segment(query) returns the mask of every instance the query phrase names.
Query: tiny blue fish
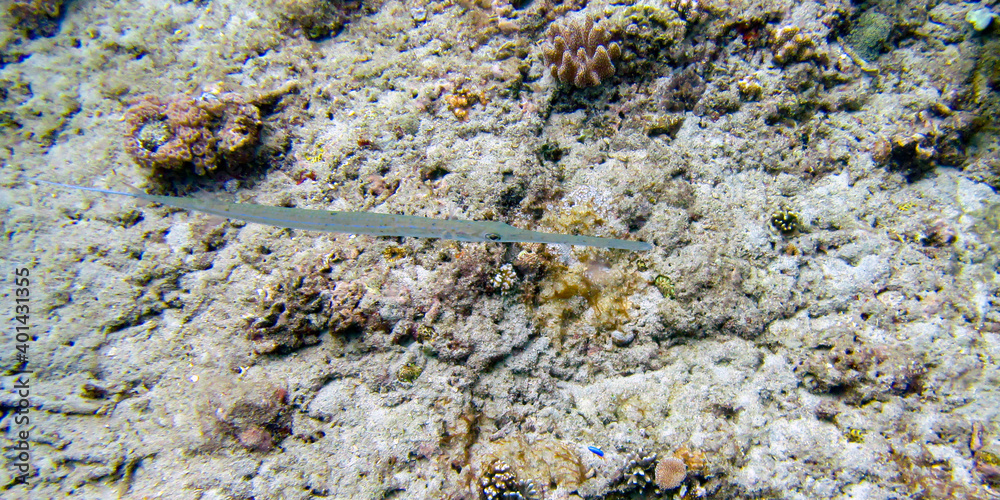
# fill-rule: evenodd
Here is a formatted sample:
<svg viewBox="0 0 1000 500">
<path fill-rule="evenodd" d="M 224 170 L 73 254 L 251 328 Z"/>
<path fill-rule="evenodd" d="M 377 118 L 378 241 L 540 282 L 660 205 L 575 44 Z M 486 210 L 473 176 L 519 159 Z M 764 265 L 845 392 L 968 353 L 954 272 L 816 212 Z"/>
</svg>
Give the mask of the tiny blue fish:
<svg viewBox="0 0 1000 500">
<path fill-rule="evenodd" d="M 604 453 L 600 448 L 593 446 L 588 446 L 588 450 L 595 454 L 596 455 L 603 458 L 604 457 Z"/>
</svg>

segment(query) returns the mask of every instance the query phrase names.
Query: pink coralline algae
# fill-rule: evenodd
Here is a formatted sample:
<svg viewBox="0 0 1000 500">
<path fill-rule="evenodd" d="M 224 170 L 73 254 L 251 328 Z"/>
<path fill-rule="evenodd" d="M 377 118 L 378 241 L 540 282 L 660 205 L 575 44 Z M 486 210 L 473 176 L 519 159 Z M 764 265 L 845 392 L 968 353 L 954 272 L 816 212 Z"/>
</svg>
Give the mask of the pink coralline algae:
<svg viewBox="0 0 1000 500">
<path fill-rule="evenodd" d="M 196 174 L 202 175 L 217 168 L 224 161 L 231 164 L 249 161 L 259 140 L 261 121 L 259 109 L 236 94 L 228 93 L 217 96 L 207 93 L 199 97 L 180 96 L 164 100 L 155 96 L 146 96 L 127 109 L 124 117 L 126 124 L 125 148 L 136 162 L 159 173 L 193 167 Z"/>
<path fill-rule="evenodd" d="M 234 437 L 241 446 L 247 449 L 264 452 L 273 449 L 274 445 L 290 434 L 292 418 L 288 402 L 287 389 L 264 382 L 258 381 L 254 383 L 246 382 L 232 386 L 212 396 L 212 406 L 214 410 L 214 428 L 224 435 Z"/>
</svg>

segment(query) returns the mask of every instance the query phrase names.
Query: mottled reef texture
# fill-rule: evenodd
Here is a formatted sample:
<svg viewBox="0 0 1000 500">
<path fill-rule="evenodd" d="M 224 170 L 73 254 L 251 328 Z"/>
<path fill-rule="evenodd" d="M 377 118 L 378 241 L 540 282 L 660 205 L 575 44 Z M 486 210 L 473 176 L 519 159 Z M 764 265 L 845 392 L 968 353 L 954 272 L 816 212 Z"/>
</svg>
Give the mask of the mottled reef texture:
<svg viewBox="0 0 1000 500">
<path fill-rule="evenodd" d="M 11 468 L 0 469 L 0 497 L 9 498 L 303 499 L 308 498 L 870 498 L 991 498 L 1000 487 L 1000 315 L 998 303 L 1000 44 L 997 22 L 979 33 L 964 19 L 968 11 L 996 5 L 937 1 L 645 0 L 630 6 L 573 0 L 341 1 L 75 1 L 7 1 L 0 36 L 0 194 L 4 317 L 13 315 L 14 268 L 31 269 L 30 426 L 14 422 L 17 340 L 0 333 L 0 429 L 9 441 L 26 431 L 32 452 L 28 485 L 15 485 Z M 641 239 L 657 247 L 649 252 L 362 237 L 278 229 L 29 183 L 35 177 L 83 185 L 235 199 L 262 204 L 499 220 L 529 229 Z M 606 32 L 570 34 L 589 16 Z M 4 441 L 5 466 L 16 456 Z"/>
</svg>

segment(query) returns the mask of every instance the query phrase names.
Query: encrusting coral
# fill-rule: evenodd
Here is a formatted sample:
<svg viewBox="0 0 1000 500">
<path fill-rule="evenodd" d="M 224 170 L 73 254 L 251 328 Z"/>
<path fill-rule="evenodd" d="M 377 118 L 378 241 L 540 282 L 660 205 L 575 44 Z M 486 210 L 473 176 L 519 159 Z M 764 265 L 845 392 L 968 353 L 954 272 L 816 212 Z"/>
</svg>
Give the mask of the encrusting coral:
<svg viewBox="0 0 1000 500">
<path fill-rule="evenodd" d="M 883 50 L 889 39 L 894 26 L 893 21 L 886 15 L 873 10 L 868 10 L 858 17 L 845 37 L 844 42 L 852 48 L 857 55 L 867 61 L 875 61 Z"/>
<path fill-rule="evenodd" d="M 286 0 L 275 3 L 274 8 L 288 23 L 293 30 L 301 32 L 305 37 L 311 40 L 316 40 L 336 35 L 348 21 L 352 13 L 360 9 L 362 5 L 361 0 Z"/>
<path fill-rule="evenodd" d="M 58 31 L 60 17 L 63 12 L 64 0 L 12 0 L 6 7 L 6 11 L 10 18 L 10 26 L 15 29 L 27 33 L 30 39 L 42 36 L 47 37 L 55 35 Z"/>
<path fill-rule="evenodd" d="M 237 444 L 249 450 L 264 452 L 269 451 L 279 442 L 291 433 L 292 415 L 288 402 L 288 391 L 284 387 L 261 380 L 250 380 L 237 381 L 207 377 L 201 380 L 204 385 L 201 389 L 204 393 L 196 404 L 204 420 L 202 423 L 205 436 L 210 438 L 210 446 L 222 444 L 226 441 L 218 438 L 230 438 Z"/>
<path fill-rule="evenodd" d="M 836 393 L 848 404 L 861 405 L 877 400 L 884 401 L 891 395 L 902 395 L 921 392 L 923 387 L 921 379 L 927 370 L 919 356 L 905 348 L 878 344 L 868 344 L 854 335 L 845 335 L 834 342 L 832 348 L 825 348 L 804 359 L 796 370 L 807 390 L 815 394 Z"/>
<path fill-rule="evenodd" d="M 563 25 L 554 24 L 550 27 L 547 41 L 541 45 L 545 63 L 550 66 L 552 75 L 564 84 L 580 87 L 589 87 L 599 85 L 603 79 L 610 77 L 616 72 L 613 62 L 621 56 L 621 50 L 618 43 L 609 43 L 612 37 L 611 33 L 599 22 L 595 23 L 593 18 L 587 14 L 580 25 L 575 19 Z"/>
<path fill-rule="evenodd" d="M 295 272 L 288 279 L 265 291 L 260 299 L 256 314 L 248 317 L 247 334 L 258 354 L 287 351 L 319 343 L 321 335 L 326 332 L 337 334 L 353 329 L 382 329 L 382 321 L 377 312 L 362 305 L 366 289 L 359 281 L 335 281 L 314 269 L 301 272 Z"/>
<path fill-rule="evenodd" d="M 261 123 L 260 110 L 233 92 L 217 96 L 206 93 L 196 99 L 185 95 L 164 100 L 155 96 L 146 96 L 127 109 L 124 118 L 126 123 L 125 148 L 136 162 L 158 174 L 191 166 L 199 176 L 213 170 L 224 161 L 241 162 L 249 160 L 258 141 Z"/>
</svg>

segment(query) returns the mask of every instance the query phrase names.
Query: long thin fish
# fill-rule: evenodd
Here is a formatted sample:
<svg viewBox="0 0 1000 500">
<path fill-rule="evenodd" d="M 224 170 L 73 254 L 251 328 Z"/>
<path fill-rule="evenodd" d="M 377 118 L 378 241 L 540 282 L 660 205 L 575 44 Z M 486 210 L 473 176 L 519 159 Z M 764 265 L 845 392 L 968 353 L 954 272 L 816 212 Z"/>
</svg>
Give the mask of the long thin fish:
<svg viewBox="0 0 1000 500">
<path fill-rule="evenodd" d="M 563 244 L 642 251 L 652 250 L 652 245 L 646 242 L 587 236 L 581 236 L 539 232 L 519 229 L 502 222 L 435 219 L 417 216 L 383 214 L 367 212 L 346 212 L 276 207 L 183 197 L 152 195 L 140 192 L 125 192 L 72 185 L 38 179 L 31 179 L 35 182 L 68 188 L 113 195 L 127 196 L 157 203 L 244 221 L 280 227 L 317 231 L 384 236 L 399 236 L 447 239 L 474 242 L 509 242 Z"/>
</svg>

